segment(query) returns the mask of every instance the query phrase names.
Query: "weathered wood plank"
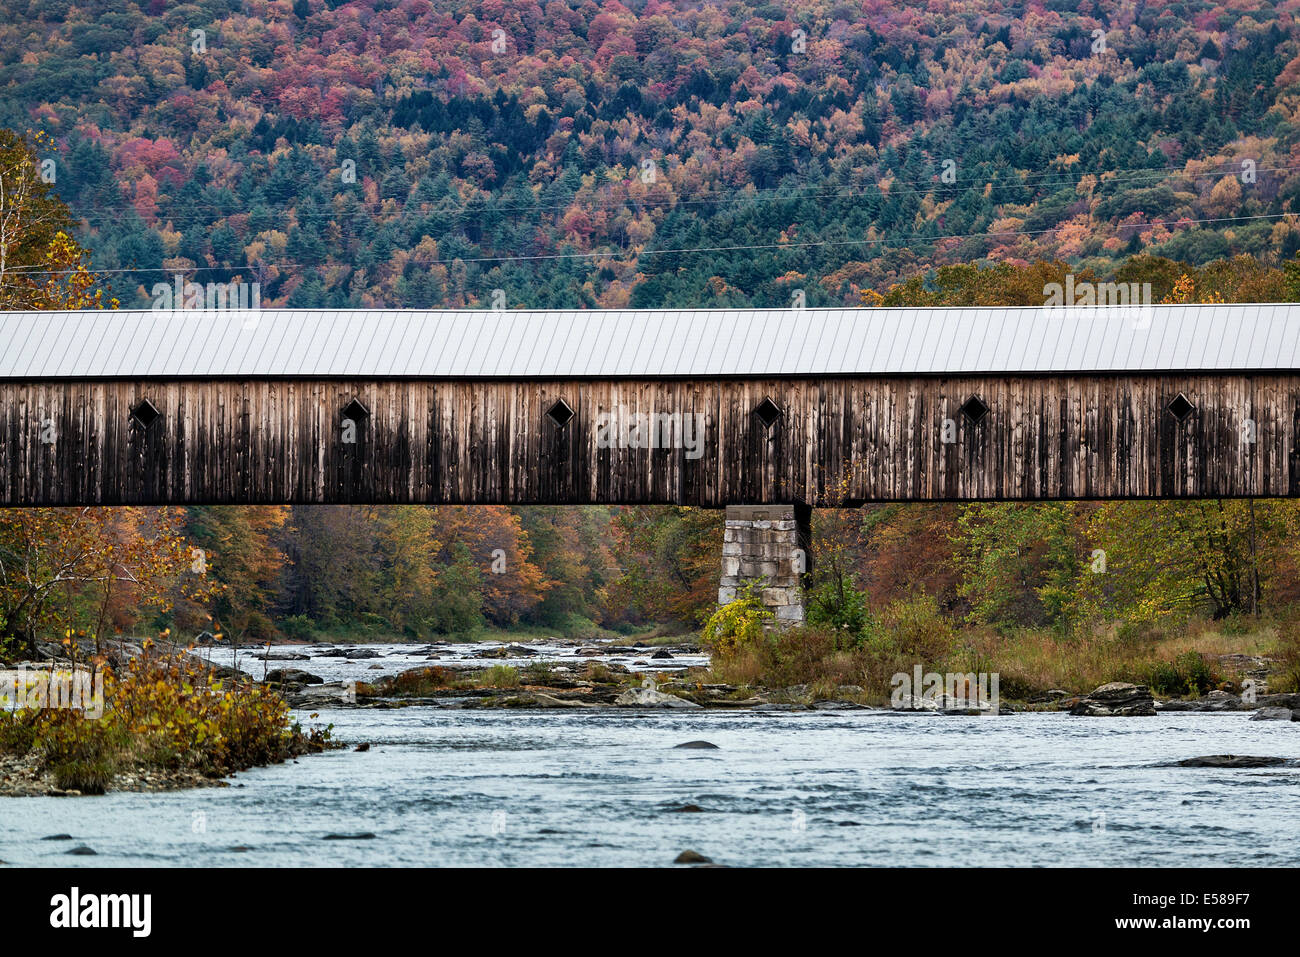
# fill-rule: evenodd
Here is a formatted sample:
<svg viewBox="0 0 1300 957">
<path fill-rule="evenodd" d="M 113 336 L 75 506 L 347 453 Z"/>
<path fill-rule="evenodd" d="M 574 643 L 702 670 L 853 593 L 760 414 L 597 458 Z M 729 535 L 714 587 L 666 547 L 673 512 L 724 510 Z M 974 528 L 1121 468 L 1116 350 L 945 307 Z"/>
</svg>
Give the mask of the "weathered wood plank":
<svg viewBox="0 0 1300 957">
<path fill-rule="evenodd" d="M 850 501 L 1253 496 L 1299 496 L 1300 376 L 1112 376 L 824 378 L 820 379 L 477 381 L 360 380 L 46 381 L 0 383 L 0 505 L 69 505 L 95 503 L 383 502 L 468 503 L 672 503 L 716 508 L 731 503 L 833 502 L 845 494 Z M 662 414 L 675 417 L 675 448 L 619 443 L 596 447 L 600 415 L 637 416 L 643 440 Z M 702 456 L 688 457 L 680 417 L 699 415 Z M 345 443 L 343 408 L 355 397 L 370 411 Z M 147 428 L 130 419 L 130 410 L 146 397 L 161 411 L 159 420 Z M 753 412 L 769 395 L 784 413 L 768 430 Z M 959 410 L 970 395 L 982 397 L 990 411 L 976 424 Z M 575 411 L 572 421 L 560 428 L 545 413 L 561 398 Z M 1167 410 L 1180 392 L 1196 407 L 1182 422 Z"/>
</svg>

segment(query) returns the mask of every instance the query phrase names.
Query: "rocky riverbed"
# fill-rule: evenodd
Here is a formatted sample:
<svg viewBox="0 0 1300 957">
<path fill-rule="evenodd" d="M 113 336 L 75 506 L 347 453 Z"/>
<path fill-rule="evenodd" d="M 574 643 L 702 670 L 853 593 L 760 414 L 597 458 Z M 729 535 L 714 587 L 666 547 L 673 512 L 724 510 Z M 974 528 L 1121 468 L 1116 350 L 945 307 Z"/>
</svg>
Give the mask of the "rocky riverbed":
<svg viewBox="0 0 1300 957">
<path fill-rule="evenodd" d="M 1067 711 L 1071 716 L 1147 719 L 1160 714 L 1251 712 L 1252 721 L 1300 722 L 1300 694 L 1236 694 L 1216 690 L 1198 698 L 1157 700 L 1146 686 L 1114 682 L 1081 694 L 1059 688 L 1016 702 L 962 701 L 943 696 L 907 698 L 892 704 L 873 700 L 860 686 L 763 688 L 732 685 L 712 680 L 707 655 L 693 642 L 634 644 L 619 641 L 573 642 L 555 639 L 495 645 L 483 644 L 284 645 L 241 650 L 211 647 L 194 652 L 217 670 L 274 685 L 294 709 L 314 715 L 348 709 L 394 709 L 611 712 L 625 714 L 715 712 L 871 712 L 957 716 Z M 0 795 L 77 795 L 58 789 L 33 756 L 0 756 Z M 161 791 L 222 785 L 226 782 L 187 771 L 136 769 L 117 774 L 109 791 Z M 117 655 L 130 657 L 131 647 L 116 648 Z"/>
</svg>

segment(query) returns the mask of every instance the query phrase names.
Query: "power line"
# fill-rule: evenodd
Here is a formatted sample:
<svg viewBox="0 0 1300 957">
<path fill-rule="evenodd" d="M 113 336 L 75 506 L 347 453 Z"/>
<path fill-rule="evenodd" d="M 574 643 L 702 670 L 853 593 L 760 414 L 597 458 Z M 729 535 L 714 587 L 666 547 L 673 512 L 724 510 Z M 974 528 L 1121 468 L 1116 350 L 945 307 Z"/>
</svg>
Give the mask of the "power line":
<svg viewBox="0 0 1300 957">
<path fill-rule="evenodd" d="M 844 240 L 823 240 L 777 243 L 647 249 L 625 255 L 624 259 L 638 259 L 645 256 L 705 253 L 716 253 L 806 248 L 829 248 L 859 245 L 896 245 L 900 248 L 910 248 L 910 244 L 931 245 L 942 240 L 1007 237 L 1028 237 L 1053 232 L 1056 227 L 1034 230 L 1003 230 L 980 233 L 943 234 L 929 237 L 918 234 L 902 237 L 884 237 Z M 465 264 L 524 262 L 609 258 L 619 258 L 613 251 L 597 251 L 516 256 L 511 255 L 429 260 L 408 259 L 406 264 L 423 266 Z M 1121 224 L 1124 229 L 1140 229 L 1279 219 L 1300 216 L 1296 212 L 1195 219 L 1183 219 Z M 89 271 L 98 274 L 110 274 L 160 272 L 165 274 L 208 271 L 237 272 L 235 268 L 222 266 L 196 266 L 181 270 L 159 267 L 115 268 Z M 328 264 L 313 264 L 280 262 L 258 263 L 257 269 L 314 269 Z M 24 270 L 23 275 L 59 275 L 75 273 L 79 270 Z"/>
<path fill-rule="evenodd" d="M 575 200 L 562 204 L 495 205 L 486 201 L 473 211 L 482 214 L 557 211 L 570 209 L 619 210 L 631 207 L 692 207 L 731 203 L 742 205 L 747 203 L 812 200 L 862 195 L 862 191 L 874 186 L 881 196 L 908 195 L 948 196 L 981 188 L 996 192 L 1021 189 L 1039 189 L 1052 186 L 1077 187 L 1084 177 L 1097 176 L 1100 183 L 1127 182 L 1138 178 L 1181 172 L 1186 176 L 1185 167 L 1136 168 L 1083 172 L 1049 180 L 1041 177 L 1057 175 L 1055 171 L 1032 175 L 1023 181 L 995 183 L 986 178 L 965 180 L 968 185 L 935 183 L 931 181 L 901 181 L 907 184 L 931 183 L 927 188 L 899 188 L 892 181 L 886 190 L 879 180 L 871 184 L 791 187 L 737 187 L 723 195 L 692 199 L 673 197 L 663 199 L 630 197 L 620 200 Z M 135 209 L 132 202 L 99 205 L 100 213 L 81 217 L 83 221 L 105 222 L 114 218 L 110 211 Z M 295 212 L 294 219 L 336 221 L 340 214 L 332 209 L 313 213 Z M 1300 164 L 1256 168 L 1255 173 L 1288 172 L 1300 169 Z M 1196 176 L 1218 176 L 1241 171 L 1239 167 L 1200 171 Z M 213 203 L 186 203 L 186 208 L 220 211 L 223 207 Z M 450 211 L 470 210 L 469 202 L 450 203 Z M 441 209 L 448 208 L 443 198 L 427 203 Z M 404 213 L 414 201 L 409 195 L 401 202 Z M 806 197 L 798 195 L 800 190 L 812 190 L 814 194 Z M 235 214 L 222 212 L 221 219 Z M 159 213 L 165 219 L 169 213 Z"/>
</svg>

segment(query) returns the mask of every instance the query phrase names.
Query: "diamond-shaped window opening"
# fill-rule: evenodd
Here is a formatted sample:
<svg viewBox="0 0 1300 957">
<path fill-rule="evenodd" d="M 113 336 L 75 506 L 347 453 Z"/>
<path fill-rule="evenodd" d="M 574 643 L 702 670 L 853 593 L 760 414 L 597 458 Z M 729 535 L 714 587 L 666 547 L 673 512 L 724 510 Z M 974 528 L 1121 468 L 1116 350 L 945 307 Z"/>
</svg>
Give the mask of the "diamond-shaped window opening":
<svg viewBox="0 0 1300 957">
<path fill-rule="evenodd" d="M 147 429 L 157 420 L 161 417 L 161 412 L 146 398 L 140 401 L 131 411 L 130 415 L 132 420 Z"/>
<path fill-rule="evenodd" d="M 354 422 L 359 422 L 365 419 L 369 416 L 369 411 L 358 399 L 354 398 L 342 409 L 342 416 Z"/>
<path fill-rule="evenodd" d="M 960 407 L 961 412 L 972 424 L 976 424 L 980 423 L 990 410 L 990 407 L 976 395 L 971 395 Z"/>
<path fill-rule="evenodd" d="M 1168 405 L 1167 410 L 1180 422 L 1184 422 L 1195 410 L 1195 406 L 1181 391 Z"/>
<path fill-rule="evenodd" d="M 758 417 L 766 429 L 770 430 L 773 425 L 784 413 L 782 409 L 769 397 L 765 397 L 753 410 L 753 414 Z"/>
<path fill-rule="evenodd" d="M 571 421 L 575 414 L 573 410 L 564 399 L 559 399 L 547 410 L 546 415 L 554 424 L 558 428 L 563 428 Z"/>
</svg>

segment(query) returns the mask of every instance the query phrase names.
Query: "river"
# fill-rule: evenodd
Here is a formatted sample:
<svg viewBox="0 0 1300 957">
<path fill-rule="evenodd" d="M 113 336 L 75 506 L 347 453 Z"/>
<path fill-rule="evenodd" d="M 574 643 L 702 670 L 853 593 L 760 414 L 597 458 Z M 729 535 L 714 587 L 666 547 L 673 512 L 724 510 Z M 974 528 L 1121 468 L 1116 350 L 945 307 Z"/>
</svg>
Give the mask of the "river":
<svg viewBox="0 0 1300 957">
<path fill-rule="evenodd" d="M 414 707 L 395 710 L 355 709 L 324 713 L 342 739 L 372 744 L 368 752 L 338 751 L 238 774 L 230 787 L 155 794 L 121 793 L 85 798 L 14 798 L 0 804 L 0 860 L 19 866 L 180 865 L 469 865 L 473 866 L 668 865 L 686 848 L 728 865 L 1295 865 L 1300 851 L 1300 767 L 1225 770 L 1169 766 L 1179 758 L 1216 753 L 1300 756 L 1300 727 L 1293 723 L 1251 722 L 1246 714 L 1166 714 L 1144 718 L 1081 718 L 1060 714 L 1009 714 L 988 718 L 855 711 L 798 713 L 454 710 Z M 717 750 L 675 749 L 674 745 L 696 739 L 710 740 Z M 67 854 L 80 844 L 94 849 L 95 857 Z M 703 809 L 695 814 L 673 810 L 688 803 Z M 72 840 L 42 839 L 63 832 Z"/>
</svg>

